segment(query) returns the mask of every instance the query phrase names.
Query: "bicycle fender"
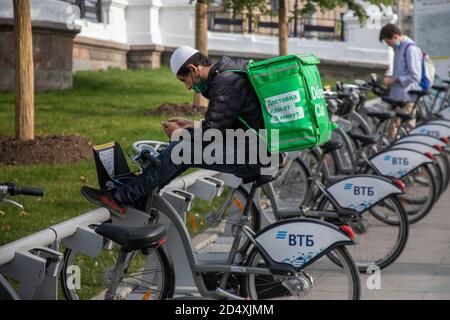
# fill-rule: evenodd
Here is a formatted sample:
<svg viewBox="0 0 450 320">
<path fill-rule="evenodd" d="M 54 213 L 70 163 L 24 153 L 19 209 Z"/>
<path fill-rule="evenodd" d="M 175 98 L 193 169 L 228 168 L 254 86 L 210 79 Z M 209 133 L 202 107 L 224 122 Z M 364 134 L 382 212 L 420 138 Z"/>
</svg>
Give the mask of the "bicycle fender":
<svg viewBox="0 0 450 320">
<path fill-rule="evenodd" d="M 368 209 L 393 194 L 400 194 L 403 192 L 389 180 L 380 176 L 366 175 L 360 175 L 356 176 L 345 178 L 328 187 L 326 191 L 340 207 L 350 209 L 360 213 Z"/>
<path fill-rule="evenodd" d="M 450 135 L 450 127 L 444 126 L 446 125 L 436 124 L 424 124 L 426 125 L 422 125 L 415 128 L 408 133 L 413 134 L 424 134 L 432 136 L 439 138 L 444 137 L 449 137 Z"/>
<path fill-rule="evenodd" d="M 435 124 L 442 125 L 448 127 L 450 127 L 450 120 L 440 119 L 438 120 L 433 120 L 426 123 L 429 124 Z"/>
<path fill-rule="evenodd" d="M 379 171 L 381 175 L 394 178 L 401 178 L 405 176 L 409 173 L 414 170 L 418 167 L 426 163 L 430 163 L 433 161 L 423 154 L 417 151 L 409 150 L 405 148 L 399 148 L 397 149 L 384 151 L 374 156 L 370 160 L 371 164 Z"/>
<path fill-rule="evenodd" d="M 447 147 L 447 144 L 443 141 L 438 138 L 426 135 L 418 134 L 413 134 L 415 135 L 410 135 L 403 137 L 396 141 L 396 143 L 406 142 L 417 142 L 424 143 L 431 146 L 436 146 Z"/>
<path fill-rule="evenodd" d="M 448 107 L 443 110 L 439 112 L 439 114 L 442 118 L 446 120 L 450 120 L 450 108 Z"/>
<path fill-rule="evenodd" d="M 356 243 L 344 232 L 335 225 L 315 219 L 301 218 L 284 220 L 271 224 L 256 234 L 255 239 L 258 245 L 258 249 L 264 252 L 270 259 L 272 263 L 279 264 L 287 264 L 297 269 L 302 268 L 316 260 L 334 248 L 341 245 L 352 245 Z M 271 266 L 275 269 L 277 267 Z"/>
<path fill-rule="evenodd" d="M 437 149 L 427 144 L 416 142 L 399 142 L 401 143 L 396 143 L 392 145 L 390 149 L 397 149 L 401 148 L 419 152 L 420 153 L 424 154 L 428 152 L 434 155 L 438 155 L 441 153 Z"/>
</svg>

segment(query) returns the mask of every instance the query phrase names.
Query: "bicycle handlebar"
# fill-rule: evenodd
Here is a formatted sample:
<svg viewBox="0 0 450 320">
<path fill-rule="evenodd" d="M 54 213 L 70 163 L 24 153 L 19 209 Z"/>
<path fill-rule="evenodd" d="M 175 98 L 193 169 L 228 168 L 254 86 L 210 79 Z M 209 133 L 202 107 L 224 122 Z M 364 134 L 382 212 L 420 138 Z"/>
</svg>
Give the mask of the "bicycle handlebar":
<svg viewBox="0 0 450 320">
<path fill-rule="evenodd" d="M 140 158 L 145 161 L 148 161 L 154 165 L 158 167 L 161 165 L 161 160 L 159 159 L 154 155 L 153 156 L 149 150 L 142 150 L 141 153 Z"/>
<path fill-rule="evenodd" d="M 45 192 L 44 189 L 25 186 L 19 186 L 15 184 L 10 182 L 5 182 L 7 183 L 0 184 L 0 194 L 5 194 L 3 195 L 9 194 L 13 196 L 23 194 L 21 195 L 36 196 L 43 196 Z"/>
</svg>

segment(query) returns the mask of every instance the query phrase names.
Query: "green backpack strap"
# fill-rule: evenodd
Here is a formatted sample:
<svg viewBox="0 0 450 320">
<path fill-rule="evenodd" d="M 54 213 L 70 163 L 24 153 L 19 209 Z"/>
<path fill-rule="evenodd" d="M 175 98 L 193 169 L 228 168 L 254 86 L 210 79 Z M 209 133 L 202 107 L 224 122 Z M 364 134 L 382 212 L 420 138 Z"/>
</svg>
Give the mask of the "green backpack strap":
<svg viewBox="0 0 450 320">
<path fill-rule="evenodd" d="M 266 141 L 265 137 L 264 137 L 257 131 L 253 128 L 248 125 L 248 124 L 242 117 L 238 116 L 238 120 L 242 123 L 249 129 L 251 130 L 263 140 Z"/>
<path fill-rule="evenodd" d="M 239 73 L 243 73 L 247 74 L 247 71 L 246 70 L 238 69 L 231 69 L 227 70 L 223 70 L 220 72 L 230 72 Z"/>
<path fill-rule="evenodd" d="M 265 137 L 262 137 L 259 132 L 258 132 L 253 128 L 248 125 L 248 124 L 242 117 L 238 116 L 238 120 L 246 127 L 251 130 L 255 132 L 258 136 L 264 140 L 265 140 Z M 241 69 L 229 69 L 227 70 L 222 70 L 222 72 L 228 72 L 243 73 L 247 74 L 249 73 L 245 70 Z M 253 60 L 249 60 L 247 66 L 255 61 L 253 61 Z"/>
<path fill-rule="evenodd" d="M 260 136 L 260 134 L 254 129 L 248 125 L 248 124 L 242 117 L 238 116 L 238 120 L 243 124 L 249 129 L 254 131 L 256 134 Z M 226 72 L 243 73 L 247 74 L 247 71 L 242 69 L 230 69 L 226 70 L 222 70 L 221 72 Z M 248 64 L 252 63 L 253 61 L 254 60 L 249 60 Z"/>
<path fill-rule="evenodd" d="M 256 132 L 257 131 L 252 128 L 252 126 L 251 128 L 248 124 L 242 117 L 238 116 L 238 120 L 246 126 L 247 128 L 252 130 Z"/>
</svg>

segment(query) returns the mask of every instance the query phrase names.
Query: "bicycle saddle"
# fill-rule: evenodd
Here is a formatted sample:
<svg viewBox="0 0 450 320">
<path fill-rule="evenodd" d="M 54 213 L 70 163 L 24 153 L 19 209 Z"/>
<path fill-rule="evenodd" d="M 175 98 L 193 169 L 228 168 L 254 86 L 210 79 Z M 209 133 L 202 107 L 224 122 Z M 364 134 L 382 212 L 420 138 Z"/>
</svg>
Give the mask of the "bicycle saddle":
<svg viewBox="0 0 450 320">
<path fill-rule="evenodd" d="M 429 94 L 429 91 L 419 90 L 409 90 L 408 92 L 409 94 L 418 95 L 416 96 L 421 97 Z"/>
<path fill-rule="evenodd" d="M 371 111 L 366 114 L 370 117 L 374 117 L 380 120 L 381 121 L 386 121 L 396 116 L 395 112 L 389 111 Z"/>
<path fill-rule="evenodd" d="M 321 146 L 321 148 L 324 154 L 328 153 L 334 150 L 340 149 L 342 146 L 342 142 L 337 140 L 331 140 Z"/>
<path fill-rule="evenodd" d="M 397 100 L 391 99 L 387 97 L 382 97 L 381 100 L 389 104 L 394 107 L 398 107 L 397 106 L 402 108 L 408 101 L 401 100 Z M 408 92 L 411 93 L 411 91 Z"/>
<path fill-rule="evenodd" d="M 449 87 L 444 85 L 434 85 L 433 84 L 432 89 L 436 90 L 440 92 L 446 91 Z"/>
<path fill-rule="evenodd" d="M 111 240 L 129 251 L 139 250 L 143 250 L 151 248 L 156 248 L 164 242 L 167 232 L 167 230 L 165 226 L 161 224 L 152 224 L 136 227 L 127 227 L 115 225 L 108 223 L 103 223 L 97 227 L 95 231 L 106 238 Z"/>
<path fill-rule="evenodd" d="M 380 138 L 376 135 L 368 135 L 352 133 L 350 131 L 349 136 L 361 143 L 362 145 L 363 146 L 375 144 L 379 139 Z"/>
<path fill-rule="evenodd" d="M 396 116 L 402 120 L 400 121 L 409 121 L 415 119 L 415 116 L 411 114 L 400 113 L 396 113 Z"/>
</svg>

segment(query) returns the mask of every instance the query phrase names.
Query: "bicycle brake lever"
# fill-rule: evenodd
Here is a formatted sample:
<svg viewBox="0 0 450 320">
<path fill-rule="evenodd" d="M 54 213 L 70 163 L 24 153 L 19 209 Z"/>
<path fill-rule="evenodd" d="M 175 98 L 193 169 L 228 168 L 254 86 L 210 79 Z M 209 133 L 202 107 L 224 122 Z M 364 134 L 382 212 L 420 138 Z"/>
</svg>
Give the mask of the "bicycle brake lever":
<svg viewBox="0 0 450 320">
<path fill-rule="evenodd" d="M 12 200 L 5 198 L 3 198 L 3 201 L 9 203 L 18 207 L 22 210 L 24 210 L 24 207 L 20 204 Z"/>
</svg>

